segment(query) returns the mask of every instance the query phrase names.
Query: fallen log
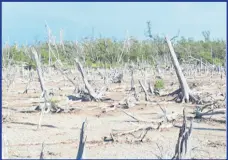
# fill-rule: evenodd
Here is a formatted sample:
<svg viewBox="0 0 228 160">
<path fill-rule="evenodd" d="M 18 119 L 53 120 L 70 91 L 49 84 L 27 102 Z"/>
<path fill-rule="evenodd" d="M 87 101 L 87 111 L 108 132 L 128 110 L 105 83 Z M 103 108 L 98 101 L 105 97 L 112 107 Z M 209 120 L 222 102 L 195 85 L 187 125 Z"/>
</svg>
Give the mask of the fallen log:
<svg viewBox="0 0 228 160">
<path fill-rule="evenodd" d="M 226 109 L 212 109 L 210 110 L 205 112 L 201 112 L 198 110 L 196 110 L 196 113 L 195 118 L 200 118 L 204 116 L 210 116 L 220 114 L 226 114 Z"/>
</svg>

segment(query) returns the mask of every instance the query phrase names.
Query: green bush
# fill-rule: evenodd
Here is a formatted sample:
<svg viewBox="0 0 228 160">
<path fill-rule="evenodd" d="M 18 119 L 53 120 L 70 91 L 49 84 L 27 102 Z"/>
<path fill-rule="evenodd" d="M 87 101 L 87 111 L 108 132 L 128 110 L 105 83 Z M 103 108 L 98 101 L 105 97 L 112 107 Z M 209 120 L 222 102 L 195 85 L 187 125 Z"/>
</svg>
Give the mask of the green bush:
<svg viewBox="0 0 228 160">
<path fill-rule="evenodd" d="M 141 61 L 145 61 L 149 63 L 153 66 L 160 62 L 164 62 L 164 57 L 166 57 L 170 60 L 170 55 L 169 50 L 167 46 L 164 42 L 164 37 L 160 37 L 155 35 L 153 39 L 142 40 L 138 40 L 133 37 L 128 37 L 130 38 L 129 42 L 107 38 L 100 38 L 92 40 L 88 39 L 80 41 L 76 46 L 73 42 L 64 41 L 64 48 L 65 48 L 64 52 L 62 46 L 57 44 L 58 53 L 54 46 L 52 46 L 52 49 L 55 54 L 62 62 L 72 66 L 74 65 L 74 58 L 82 57 L 85 56 L 87 66 L 96 68 L 105 66 L 108 68 L 117 66 L 129 61 L 134 62 Z M 205 60 L 212 64 L 213 63 L 217 65 L 224 65 L 225 61 L 226 53 L 226 41 L 222 40 L 198 41 L 191 38 L 186 38 L 182 37 L 173 42 L 174 44 L 175 51 L 181 64 L 181 59 L 188 61 L 189 55 L 198 59 L 202 58 L 204 62 Z M 31 63 L 28 55 L 24 53 L 24 48 L 29 46 L 17 47 L 14 45 L 9 48 L 3 48 L 3 52 L 2 55 L 4 59 L 4 63 L 6 63 L 8 58 L 18 61 L 27 62 Z M 38 52 L 41 56 L 42 64 L 48 64 L 49 58 L 48 46 L 46 43 L 42 43 L 35 46 Z M 52 63 L 56 60 L 55 56 L 51 54 Z M 211 53 L 211 49 L 213 52 L 213 59 Z"/>
<path fill-rule="evenodd" d="M 95 63 L 89 60 L 86 60 L 86 64 L 85 65 L 89 67 L 96 68 L 102 67 L 105 66 L 101 63 L 97 62 Z"/>
<path fill-rule="evenodd" d="M 214 58 L 213 61 L 214 59 L 214 63 L 215 65 L 224 66 L 225 64 L 225 60 L 222 60 L 218 58 Z"/>
<path fill-rule="evenodd" d="M 36 70 L 36 65 L 35 61 L 31 60 L 29 60 L 28 63 L 29 67 L 30 65 L 32 69 Z"/>
<path fill-rule="evenodd" d="M 60 102 L 60 100 L 53 97 L 50 99 L 50 101 L 51 103 L 56 104 Z"/>
<path fill-rule="evenodd" d="M 156 79 L 154 86 L 154 88 L 159 90 L 164 88 L 164 81 L 161 79 L 157 80 Z"/>
<path fill-rule="evenodd" d="M 213 63 L 213 59 L 210 52 L 201 52 L 200 55 L 201 58 L 207 61 L 212 64 Z"/>
</svg>

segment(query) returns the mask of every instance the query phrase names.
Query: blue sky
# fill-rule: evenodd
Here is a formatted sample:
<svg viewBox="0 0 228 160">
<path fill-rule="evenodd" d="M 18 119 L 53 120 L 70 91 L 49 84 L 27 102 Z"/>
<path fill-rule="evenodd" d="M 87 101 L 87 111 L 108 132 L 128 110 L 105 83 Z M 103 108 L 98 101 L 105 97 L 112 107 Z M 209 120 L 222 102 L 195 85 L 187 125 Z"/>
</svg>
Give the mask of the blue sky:
<svg viewBox="0 0 228 160">
<path fill-rule="evenodd" d="M 45 25 L 45 20 L 58 40 L 60 29 L 64 29 L 64 40 L 80 40 L 82 37 L 91 36 L 93 32 L 95 37 L 114 37 L 118 39 L 123 39 L 126 34 L 126 30 L 128 30 L 128 34 L 139 39 L 145 39 L 146 23 L 147 21 L 151 21 L 152 29 L 152 34 L 168 34 L 170 37 L 175 35 L 180 28 L 180 36 L 191 37 L 195 39 L 203 39 L 201 32 L 208 29 L 211 33 L 211 38 L 218 39 L 226 39 L 226 2 L 169 2 L 171 3 L 163 2 L 130 2 L 126 3 L 108 2 L 67 2 L 63 3 L 51 2 L 4 2 L 2 5 L 2 20 L 3 42 L 8 41 L 11 43 L 16 42 L 20 44 L 30 44 L 37 40 L 44 40 L 47 36 Z"/>
</svg>

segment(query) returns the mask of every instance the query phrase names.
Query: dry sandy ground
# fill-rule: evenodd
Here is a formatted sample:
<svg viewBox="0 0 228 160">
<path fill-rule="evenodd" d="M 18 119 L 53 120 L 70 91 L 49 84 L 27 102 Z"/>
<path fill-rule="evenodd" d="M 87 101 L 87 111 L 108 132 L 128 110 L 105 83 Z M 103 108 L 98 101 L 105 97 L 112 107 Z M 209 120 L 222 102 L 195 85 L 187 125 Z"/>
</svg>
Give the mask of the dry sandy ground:
<svg viewBox="0 0 228 160">
<path fill-rule="evenodd" d="M 7 136 L 8 142 L 9 158 L 39 158 L 42 142 L 44 142 L 44 158 L 70 158 L 75 159 L 77 152 L 79 140 L 80 130 L 83 121 L 87 118 L 88 122 L 86 131 L 87 139 L 85 150 L 85 158 L 92 158 L 156 158 L 160 157 L 170 159 L 174 154 L 175 146 L 178 136 L 179 128 L 175 127 L 160 131 L 153 130 L 149 131 L 143 142 L 137 142 L 132 135 L 118 137 L 116 142 L 104 142 L 103 138 L 110 135 L 113 129 L 128 130 L 136 127 L 128 121 L 133 120 L 118 109 L 103 113 L 101 107 L 109 106 L 110 102 L 74 102 L 70 101 L 66 102 L 69 106 L 81 108 L 71 113 L 45 114 L 43 118 L 41 130 L 36 130 L 39 117 L 39 112 L 33 113 L 21 113 L 17 110 L 25 109 L 37 105 L 39 101 L 40 91 L 38 82 L 33 82 L 28 93 L 29 94 L 21 94 L 26 86 L 26 82 L 19 79 L 8 94 L 3 93 L 3 103 L 8 102 L 8 106 L 10 114 L 10 120 L 3 123 L 3 131 Z M 189 153 L 191 158 L 221 158 L 226 159 L 226 124 L 214 121 L 198 120 L 193 120 L 193 130 L 189 146 L 191 150 Z M 186 106 L 188 115 L 191 115 L 195 106 L 194 104 L 178 104 L 174 102 L 166 102 L 173 97 L 151 97 L 155 103 L 145 105 L 141 104 L 126 110 L 126 111 L 147 119 L 155 118 L 162 113 L 160 109 L 155 102 L 159 102 L 162 107 L 166 106 L 169 112 L 173 111 L 182 114 L 182 107 Z M 208 76 L 199 77 L 196 79 L 188 79 L 189 83 L 196 82 L 197 86 L 193 91 L 208 92 L 215 95 L 219 93 L 225 93 L 225 79 L 222 80 L 215 75 L 210 82 Z M 125 88 L 121 85 L 117 84 L 110 87 L 114 88 L 105 95 L 116 100 L 121 100 L 124 96 Z M 61 86 L 64 93 L 70 95 L 73 90 L 71 86 L 64 86 L 64 82 L 58 83 L 51 82 L 45 84 L 50 88 Z M 164 77 L 166 86 L 170 86 L 170 80 L 176 82 L 176 78 L 169 76 Z M 169 92 L 175 90 L 178 84 L 166 89 L 164 92 Z M 7 108 L 3 104 L 3 113 L 7 113 Z M 63 99 L 59 102 L 65 103 L 65 97 L 57 96 Z M 221 116 L 217 118 L 225 118 Z"/>
</svg>

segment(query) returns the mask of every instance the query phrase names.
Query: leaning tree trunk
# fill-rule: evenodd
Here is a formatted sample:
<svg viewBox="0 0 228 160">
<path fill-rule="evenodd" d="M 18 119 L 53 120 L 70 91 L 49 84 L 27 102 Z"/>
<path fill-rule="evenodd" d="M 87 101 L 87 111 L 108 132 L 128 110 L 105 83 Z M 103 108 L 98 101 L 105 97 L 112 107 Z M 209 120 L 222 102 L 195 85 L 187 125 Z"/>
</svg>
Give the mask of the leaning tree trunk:
<svg viewBox="0 0 228 160">
<path fill-rule="evenodd" d="M 196 100 L 192 94 L 191 96 L 191 91 L 189 87 L 185 77 L 184 76 L 179 63 L 177 57 L 175 53 L 172 45 L 171 42 L 167 36 L 166 38 L 165 38 L 169 48 L 171 55 L 172 62 L 174 66 L 176 72 L 180 85 L 181 89 L 179 95 L 179 97 L 183 103 L 184 100 L 187 104 L 189 102 L 190 98 L 196 101 Z"/>
<path fill-rule="evenodd" d="M 80 62 L 76 59 L 75 60 L 78 70 L 80 73 L 86 88 L 89 93 L 89 94 L 93 99 L 97 101 L 98 100 L 100 99 L 99 94 L 97 94 L 89 83 L 87 79 L 86 75 L 82 66 Z"/>
<path fill-rule="evenodd" d="M 41 108 L 41 112 L 39 121 L 37 129 L 41 128 L 42 116 L 43 118 L 43 113 L 47 113 L 51 111 L 51 109 L 56 110 L 58 110 L 54 104 L 50 101 L 49 92 L 47 88 L 45 87 L 44 78 L 42 75 L 41 63 L 38 57 L 37 51 L 33 48 L 31 48 L 32 53 L 35 61 L 36 63 L 37 74 L 38 74 L 40 85 L 42 92 L 42 96 L 44 99 L 44 104 L 40 106 Z"/>
<path fill-rule="evenodd" d="M 33 56 L 34 56 L 34 59 L 36 63 L 37 74 L 38 74 L 40 85 L 42 92 L 44 96 L 43 96 L 46 102 L 47 98 L 48 100 L 47 94 L 47 90 L 44 84 L 44 79 L 42 75 L 42 72 L 40 60 L 39 60 L 37 52 L 34 48 L 31 48 Z"/>
</svg>

